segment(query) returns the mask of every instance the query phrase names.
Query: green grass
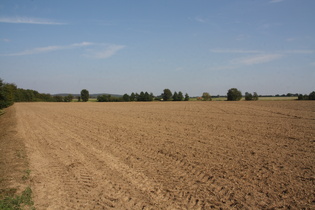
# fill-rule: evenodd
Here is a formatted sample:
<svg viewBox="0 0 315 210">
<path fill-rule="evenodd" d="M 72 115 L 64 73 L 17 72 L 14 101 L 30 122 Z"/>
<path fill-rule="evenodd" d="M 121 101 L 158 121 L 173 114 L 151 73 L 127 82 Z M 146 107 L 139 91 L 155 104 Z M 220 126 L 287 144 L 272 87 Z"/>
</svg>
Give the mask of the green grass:
<svg viewBox="0 0 315 210">
<path fill-rule="evenodd" d="M 9 210 L 13 209 L 16 210 L 25 209 L 27 205 L 29 208 L 30 209 L 35 209 L 33 206 L 34 204 L 32 200 L 32 189 L 31 191 L 30 187 L 27 187 L 22 193 L 21 195 L 17 195 L 13 196 L 14 195 L 4 197 L 4 199 L 1 199 L 0 202 L 0 209 L 3 210 Z"/>
<path fill-rule="evenodd" d="M 258 101 L 290 101 L 297 100 L 298 97 L 259 97 Z M 220 97 L 216 98 L 212 98 L 212 101 L 227 101 L 227 98 L 225 97 Z M 241 101 L 245 101 L 245 97 L 242 97 Z M 194 99 L 190 101 L 197 101 L 197 99 L 196 98 L 192 98 Z"/>
<path fill-rule="evenodd" d="M 32 200 L 32 191 L 30 187 L 26 187 L 26 188 L 19 196 L 17 193 L 17 189 L 15 188 L 0 189 L 0 210 L 15 210 L 30 209 L 35 210 L 34 205 L 33 207 L 34 203 Z M 28 180 L 30 176 L 31 170 L 28 169 L 24 171 L 26 173 L 22 176 L 22 180 L 24 181 Z M 22 158 L 23 156 L 19 150 L 17 154 L 19 158 Z"/>
<path fill-rule="evenodd" d="M 274 96 L 276 97 L 259 97 L 258 101 L 290 101 L 297 100 L 297 97 L 278 97 Z M 212 101 L 227 101 L 227 98 L 225 97 L 215 97 L 217 98 L 212 98 Z M 97 99 L 95 98 L 89 98 L 88 102 L 97 102 Z M 189 101 L 200 101 L 202 100 L 197 100 L 197 98 L 195 97 L 191 97 Z M 77 99 L 73 99 L 72 102 L 78 102 L 78 100 Z M 241 101 L 245 101 L 245 97 L 242 97 Z M 1 116 L 1 112 L 0 110 L 0 114 Z"/>
<path fill-rule="evenodd" d="M 289 101 L 296 100 L 299 98 L 297 97 L 259 97 L 259 100 L 264 101 Z"/>
<path fill-rule="evenodd" d="M 89 98 L 88 102 L 97 102 L 97 99 L 95 98 Z"/>
<path fill-rule="evenodd" d="M 212 98 L 212 101 L 225 101 L 228 99 L 225 97 L 220 97 L 216 98 Z"/>
<path fill-rule="evenodd" d="M 25 173 L 26 174 L 22 176 L 22 180 L 24 180 L 24 181 L 28 179 L 30 175 L 30 172 L 32 172 L 28 169 L 24 171 Z"/>
<path fill-rule="evenodd" d="M 88 102 L 97 102 L 97 99 L 95 98 L 89 98 Z M 78 99 L 76 98 L 71 101 L 72 102 L 78 102 Z M 82 103 L 82 100 L 81 101 Z"/>
</svg>

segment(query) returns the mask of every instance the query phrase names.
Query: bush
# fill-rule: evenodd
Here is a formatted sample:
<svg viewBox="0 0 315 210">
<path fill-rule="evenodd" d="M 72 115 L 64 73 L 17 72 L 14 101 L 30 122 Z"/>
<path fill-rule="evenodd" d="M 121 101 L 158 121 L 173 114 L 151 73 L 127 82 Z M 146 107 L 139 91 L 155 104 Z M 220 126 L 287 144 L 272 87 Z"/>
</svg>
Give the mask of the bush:
<svg viewBox="0 0 315 210">
<path fill-rule="evenodd" d="M 54 95 L 56 96 L 53 96 L 54 101 L 57 102 L 63 102 L 64 100 L 64 98 L 63 97 L 59 95 Z"/>
<path fill-rule="evenodd" d="M 202 100 L 205 101 L 211 101 L 212 100 L 211 96 L 208 92 L 204 92 L 202 95 Z"/>
<path fill-rule="evenodd" d="M 189 95 L 186 93 L 185 96 L 184 100 L 187 101 L 191 100 L 190 99 Z"/>
<path fill-rule="evenodd" d="M 0 109 L 8 107 L 12 105 L 14 105 L 13 104 L 15 100 L 15 96 L 17 88 L 16 85 L 7 83 L 3 83 L 2 79 L 0 79 Z"/>
<path fill-rule="evenodd" d="M 315 100 L 315 91 L 312 91 L 309 95 L 309 100 Z"/>
<path fill-rule="evenodd" d="M 172 92 L 168 89 L 164 89 L 163 94 L 162 92 L 162 97 L 164 101 L 170 101 L 168 100 L 172 99 Z"/>
<path fill-rule="evenodd" d="M 64 102 L 71 102 L 73 99 L 73 95 L 69 94 L 69 95 L 64 97 Z"/>
<path fill-rule="evenodd" d="M 248 101 L 253 100 L 253 95 L 250 93 L 246 92 L 245 95 L 245 100 Z"/>
<path fill-rule="evenodd" d="M 237 88 L 232 88 L 228 90 L 227 96 L 227 100 L 230 101 L 237 101 L 241 100 L 242 96 L 241 90 L 240 92 Z"/>
<path fill-rule="evenodd" d="M 128 94 L 124 94 L 123 97 L 123 101 L 128 102 L 130 101 L 130 96 Z"/>
<path fill-rule="evenodd" d="M 81 92 L 81 99 L 83 102 L 87 102 L 89 99 L 89 91 L 85 89 L 84 88 Z"/>
</svg>

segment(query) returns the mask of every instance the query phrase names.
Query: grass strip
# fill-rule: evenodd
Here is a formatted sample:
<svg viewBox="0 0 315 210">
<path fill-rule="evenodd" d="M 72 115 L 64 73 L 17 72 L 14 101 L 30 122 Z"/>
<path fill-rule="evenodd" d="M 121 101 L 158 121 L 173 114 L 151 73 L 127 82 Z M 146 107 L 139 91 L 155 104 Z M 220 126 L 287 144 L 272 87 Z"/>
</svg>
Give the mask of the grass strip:
<svg viewBox="0 0 315 210">
<path fill-rule="evenodd" d="M 33 206 L 34 204 L 32 200 L 32 191 L 30 187 L 27 187 L 22 193 L 21 195 L 9 196 L 7 196 L 0 200 L 0 209 L 3 210 L 9 210 L 13 209 L 16 210 L 25 209 L 28 205 L 29 209 L 35 209 Z"/>
</svg>

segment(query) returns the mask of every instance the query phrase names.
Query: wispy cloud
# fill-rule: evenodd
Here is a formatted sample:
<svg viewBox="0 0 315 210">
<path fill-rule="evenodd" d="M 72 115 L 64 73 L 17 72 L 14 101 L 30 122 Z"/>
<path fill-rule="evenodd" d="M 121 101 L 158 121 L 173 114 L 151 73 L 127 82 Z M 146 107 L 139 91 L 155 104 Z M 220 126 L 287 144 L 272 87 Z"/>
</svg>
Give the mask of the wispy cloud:
<svg viewBox="0 0 315 210">
<path fill-rule="evenodd" d="M 101 47 L 105 49 L 94 51 L 96 50 L 89 51 L 92 52 L 88 55 L 86 56 L 100 59 L 105 59 L 110 57 L 117 53 L 119 51 L 126 47 L 123 45 L 117 45 L 111 44 L 113 45 L 103 45 L 105 46 Z"/>
<path fill-rule="evenodd" d="M 247 54 L 256 53 L 263 53 L 263 51 L 255 50 L 251 50 L 235 49 L 214 49 L 210 50 L 211 52 L 216 53 L 239 53 L 244 54 L 249 53 Z"/>
<path fill-rule="evenodd" d="M 207 20 L 205 18 L 199 17 L 195 17 L 194 20 L 198 21 L 196 22 L 205 23 Z"/>
<path fill-rule="evenodd" d="M 234 64 L 235 65 L 227 65 L 217 66 L 213 66 L 207 69 L 210 71 L 220 71 L 229 70 L 236 69 L 238 66 Z"/>
<path fill-rule="evenodd" d="M 279 54 L 261 54 L 263 55 L 259 55 L 243 58 L 239 58 L 232 61 L 237 64 L 252 65 L 256 64 L 267 63 L 281 58 L 285 55 Z"/>
<path fill-rule="evenodd" d="M 285 41 L 290 42 L 292 42 L 296 40 L 296 38 L 294 38 L 290 37 L 290 38 L 285 39 Z"/>
<path fill-rule="evenodd" d="M 34 48 L 32 49 L 19 52 L 6 54 L 2 54 L 2 56 L 18 56 L 29 55 L 45 53 L 60 50 L 72 49 L 74 48 L 88 46 L 93 45 L 93 43 L 87 42 L 83 42 L 81 43 L 77 43 L 69 45 L 57 46 L 49 46 L 37 48 Z"/>
<path fill-rule="evenodd" d="M 38 54 L 46 53 L 56 51 L 65 50 L 69 50 L 79 48 L 83 48 L 89 53 L 85 56 L 100 59 L 105 59 L 110 57 L 117 53 L 117 52 L 125 47 L 124 45 L 106 44 L 102 43 L 82 42 L 80 43 L 76 43 L 68 45 L 60 45 L 50 46 L 35 48 L 19 52 L 13 53 L 4 54 L 0 54 L 0 56 L 20 56 Z"/>
<path fill-rule="evenodd" d="M 219 53 L 236 54 L 311 54 L 315 53 L 315 51 L 313 50 L 301 50 L 299 49 L 289 50 L 275 51 L 274 53 L 270 53 L 260 50 L 253 50 L 235 49 L 222 49 L 218 48 L 220 49 L 211 49 L 210 52 L 215 53 Z"/>
<path fill-rule="evenodd" d="M 4 39 L 1 39 L 1 41 L 6 42 L 10 42 L 11 40 L 6 38 L 2 38 Z"/>
<path fill-rule="evenodd" d="M 298 49 L 288 50 L 283 50 L 279 51 L 269 52 L 258 50 L 253 50 L 233 49 L 213 49 L 209 51 L 213 53 L 224 54 L 252 54 L 252 56 L 246 57 L 236 58 L 229 61 L 232 65 L 232 67 L 235 67 L 241 65 L 252 65 L 257 64 L 268 63 L 282 58 L 285 57 L 293 55 L 306 54 L 314 54 L 315 50 Z M 223 69 L 227 69 L 225 65 Z M 229 65 L 228 68 L 230 67 Z"/>
<path fill-rule="evenodd" d="M 315 51 L 313 50 L 284 50 L 286 51 L 281 51 L 282 53 L 289 54 L 313 54 Z"/>
<path fill-rule="evenodd" d="M 6 23 L 23 24 L 32 24 L 49 25 L 66 25 L 67 23 L 56 22 L 51 20 L 37 18 L 21 17 L 0 17 L 0 22 L 2 23 Z"/>
<path fill-rule="evenodd" d="M 285 1 L 286 0 L 271 0 L 270 3 L 277 3 Z"/>
</svg>

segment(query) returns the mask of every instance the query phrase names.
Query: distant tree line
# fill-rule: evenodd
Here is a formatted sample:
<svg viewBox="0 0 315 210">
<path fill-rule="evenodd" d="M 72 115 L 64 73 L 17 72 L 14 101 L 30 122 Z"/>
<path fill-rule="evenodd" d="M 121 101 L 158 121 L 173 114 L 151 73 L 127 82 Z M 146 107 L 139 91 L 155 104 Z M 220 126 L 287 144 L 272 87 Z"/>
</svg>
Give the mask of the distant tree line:
<svg viewBox="0 0 315 210">
<path fill-rule="evenodd" d="M 97 101 L 100 102 L 121 102 L 123 101 L 122 97 L 115 97 L 109 94 L 107 95 L 101 95 L 97 96 Z"/>
<path fill-rule="evenodd" d="M 5 83 L 0 77 L 0 109 L 2 109 L 11 106 L 15 102 L 70 102 L 73 100 L 73 96 L 70 94 L 67 96 L 52 95 L 43 93 L 39 93 L 38 91 L 27 89 L 17 88 L 16 84 L 10 83 Z"/>
<path fill-rule="evenodd" d="M 70 94 L 66 96 L 45 94 L 34 90 L 18 88 L 15 84 L 9 83 L 4 83 L 0 77 L 0 109 L 2 109 L 12 105 L 15 102 L 70 102 L 75 98 Z M 189 95 L 186 92 L 185 96 L 181 91 L 172 93 L 170 89 L 164 89 L 160 96 L 155 96 L 151 93 L 141 91 L 140 94 L 132 92 L 129 96 L 127 93 L 120 97 L 108 95 L 101 95 L 97 96 L 97 102 L 118 102 L 141 101 L 151 101 L 155 100 L 164 101 L 189 101 L 190 99 Z M 227 101 L 237 101 L 242 99 L 242 93 L 236 88 L 230 88 L 227 93 Z M 315 90 L 308 95 L 298 94 L 294 94 L 290 93 L 281 95 L 274 95 L 277 97 L 289 97 L 293 96 L 298 97 L 298 100 L 315 100 Z M 85 102 L 89 100 L 90 95 L 88 90 L 83 89 L 78 97 L 78 101 L 81 101 Z M 245 95 L 245 100 L 249 101 L 254 100 L 258 100 L 259 97 L 263 97 L 265 96 L 259 96 L 255 91 L 253 94 L 246 92 Z M 204 92 L 201 97 L 196 98 L 199 100 L 207 101 L 211 101 L 212 99 L 211 95 L 207 92 Z"/>
<path fill-rule="evenodd" d="M 312 91 L 309 95 L 305 94 L 306 95 L 300 94 L 298 96 L 298 100 L 315 100 L 315 91 Z"/>
<path fill-rule="evenodd" d="M 13 104 L 15 100 L 15 93 L 17 89 L 16 85 L 7 83 L 4 83 L 2 79 L 0 79 L 0 109 L 2 109 L 10 106 L 13 105 Z"/>
<path fill-rule="evenodd" d="M 245 100 L 248 101 L 253 101 L 251 100 L 256 101 L 258 100 L 258 95 L 255 91 L 253 94 L 246 92 L 245 95 Z"/>
<path fill-rule="evenodd" d="M 126 93 L 121 97 L 114 97 L 110 95 L 100 95 L 97 97 L 97 101 L 100 102 L 123 102 L 146 101 L 152 101 L 156 100 L 161 101 L 187 101 L 189 100 L 189 96 L 186 92 L 185 97 L 181 91 L 177 92 L 175 90 L 174 94 L 168 89 L 164 89 L 163 93 L 159 96 L 154 96 L 153 93 L 150 93 L 142 91 L 139 93 L 141 94 L 132 92 L 130 95 Z"/>
</svg>

